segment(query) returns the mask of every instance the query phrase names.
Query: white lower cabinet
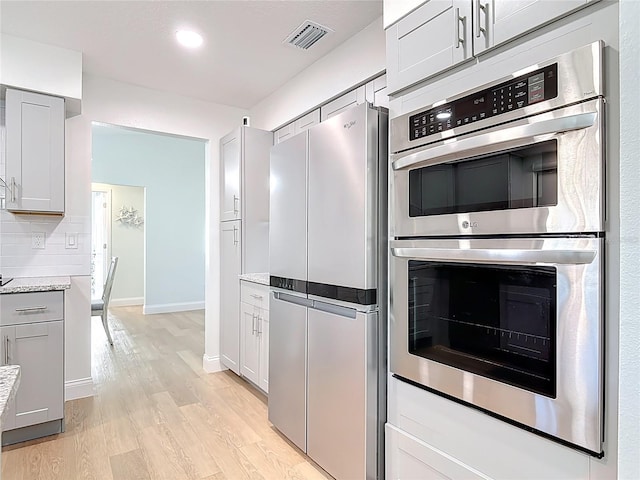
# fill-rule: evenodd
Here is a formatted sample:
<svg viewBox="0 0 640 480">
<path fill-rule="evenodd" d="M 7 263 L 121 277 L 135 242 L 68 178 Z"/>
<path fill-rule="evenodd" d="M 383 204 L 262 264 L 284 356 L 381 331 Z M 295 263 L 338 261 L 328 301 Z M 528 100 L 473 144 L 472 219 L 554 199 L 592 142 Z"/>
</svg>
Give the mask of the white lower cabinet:
<svg viewBox="0 0 640 480">
<path fill-rule="evenodd" d="M 387 423 L 385 427 L 386 441 L 386 480 L 412 480 L 489 479 L 489 477 L 478 472 L 431 446 Z"/>
<path fill-rule="evenodd" d="M 240 374 L 267 393 L 268 391 L 268 349 L 269 343 L 268 336 L 269 328 L 268 305 L 268 287 L 262 285 L 241 281 L 241 292 L 240 313 L 241 335 Z"/>
<path fill-rule="evenodd" d="M 477 410 L 457 403 L 394 378 L 390 378 L 388 385 L 388 414 L 386 428 L 386 463 L 387 479 L 464 479 L 537 480 L 551 478 L 558 480 L 582 480 L 590 478 L 590 456 L 586 454 L 507 423 Z"/>
<path fill-rule="evenodd" d="M 48 292 L 5 294 L 0 300 L 0 353 L 3 365 L 19 365 L 21 369 L 21 376 L 18 390 L 12 402 L 8 405 L 2 425 L 3 432 L 2 441 L 4 445 L 62 432 L 63 427 L 64 407 L 64 379 L 63 364 L 64 340 L 63 301 L 64 295 L 62 291 Z"/>
</svg>

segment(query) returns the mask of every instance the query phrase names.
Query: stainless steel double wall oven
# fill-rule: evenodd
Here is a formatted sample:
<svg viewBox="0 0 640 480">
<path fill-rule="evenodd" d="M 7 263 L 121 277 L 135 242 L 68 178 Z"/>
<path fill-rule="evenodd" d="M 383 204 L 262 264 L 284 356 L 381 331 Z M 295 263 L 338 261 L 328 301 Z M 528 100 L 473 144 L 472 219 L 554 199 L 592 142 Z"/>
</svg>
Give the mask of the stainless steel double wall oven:
<svg viewBox="0 0 640 480">
<path fill-rule="evenodd" d="M 602 78 L 602 43 L 598 42 L 391 120 L 391 158 L 390 327 L 390 370 L 397 377 L 597 456 L 602 456 L 603 403 L 604 153 L 604 100 Z"/>
</svg>

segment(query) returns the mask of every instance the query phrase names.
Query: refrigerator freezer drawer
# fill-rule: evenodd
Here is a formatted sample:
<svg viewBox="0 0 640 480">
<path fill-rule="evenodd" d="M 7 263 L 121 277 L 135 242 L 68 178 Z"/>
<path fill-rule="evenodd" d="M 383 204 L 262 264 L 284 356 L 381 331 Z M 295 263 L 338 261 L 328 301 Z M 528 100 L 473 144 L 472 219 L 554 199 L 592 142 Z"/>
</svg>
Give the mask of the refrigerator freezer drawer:
<svg viewBox="0 0 640 480">
<path fill-rule="evenodd" d="M 268 417 L 274 426 L 302 450 L 306 452 L 306 370 L 307 306 L 286 301 L 272 296 L 269 305 L 270 328 L 269 343 L 269 382 Z M 307 302 L 305 298 L 299 298 L 301 303 Z"/>
<path fill-rule="evenodd" d="M 308 313 L 308 414 L 307 454 L 337 480 L 376 478 L 377 380 L 377 312 L 367 314 L 351 310 L 352 316 L 309 308 Z M 350 310 L 336 306 L 335 312 Z"/>
</svg>

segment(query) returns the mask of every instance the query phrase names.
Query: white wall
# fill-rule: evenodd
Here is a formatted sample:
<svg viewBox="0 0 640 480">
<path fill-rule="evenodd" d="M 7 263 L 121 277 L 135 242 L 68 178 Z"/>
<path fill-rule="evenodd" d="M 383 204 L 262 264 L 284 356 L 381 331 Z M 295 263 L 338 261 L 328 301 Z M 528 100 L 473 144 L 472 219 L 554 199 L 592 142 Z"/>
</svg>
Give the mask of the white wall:
<svg viewBox="0 0 640 480">
<path fill-rule="evenodd" d="M 0 56 L 1 60 L 0 77 L 0 84 L 66 97 L 67 101 L 66 109 L 75 113 L 79 113 L 82 94 L 82 53 L 37 42 L 5 34 L 0 34 Z"/>
<path fill-rule="evenodd" d="M 379 74 L 385 70 L 385 37 L 382 25 L 382 16 L 374 22 L 304 70 L 250 110 L 251 125 L 257 128 L 273 130 L 356 85 Z"/>
<path fill-rule="evenodd" d="M 145 188 L 141 187 L 96 183 L 92 183 L 92 191 L 110 192 L 111 208 L 107 214 L 111 216 L 108 220 L 111 226 L 111 238 L 107 239 L 110 246 L 110 256 L 118 256 L 117 281 L 114 281 L 111 295 L 110 306 L 142 305 L 144 300 L 144 223 L 138 226 L 127 224 L 117 220 L 120 210 L 123 206 L 135 208 L 139 217 L 145 219 Z"/>
<path fill-rule="evenodd" d="M 640 350 L 637 345 L 640 338 L 640 325 L 638 309 L 640 302 L 640 225 L 638 221 L 640 210 L 640 122 L 638 115 L 640 108 L 640 47 L 638 42 L 640 38 L 640 3 L 636 0 L 622 0 L 620 4 L 620 85 L 621 94 L 620 131 L 620 293 L 620 360 L 618 458 L 618 475 L 620 479 L 640 479 Z"/>
</svg>

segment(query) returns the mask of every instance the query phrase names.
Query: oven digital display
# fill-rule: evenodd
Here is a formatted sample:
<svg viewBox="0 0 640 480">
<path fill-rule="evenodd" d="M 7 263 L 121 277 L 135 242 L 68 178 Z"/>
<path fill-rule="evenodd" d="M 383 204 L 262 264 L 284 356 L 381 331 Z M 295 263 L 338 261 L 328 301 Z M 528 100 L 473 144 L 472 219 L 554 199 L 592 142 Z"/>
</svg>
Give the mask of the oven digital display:
<svg viewBox="0 0 640 480">
<path fill-rule="evenodd" d="M 409 140 L 411 141 L 453 128 L 475 122 L 507 112 L 520 109 L 533 104 L 556 97 L 558 93 L 557 74 L 557 63 L 551 65 L 454 101 L 409 117 Z"/>
</svg>

